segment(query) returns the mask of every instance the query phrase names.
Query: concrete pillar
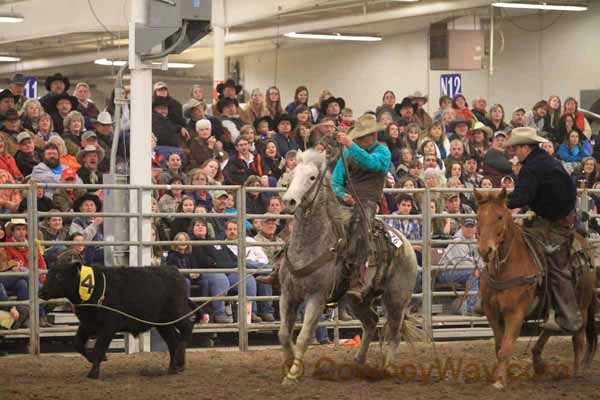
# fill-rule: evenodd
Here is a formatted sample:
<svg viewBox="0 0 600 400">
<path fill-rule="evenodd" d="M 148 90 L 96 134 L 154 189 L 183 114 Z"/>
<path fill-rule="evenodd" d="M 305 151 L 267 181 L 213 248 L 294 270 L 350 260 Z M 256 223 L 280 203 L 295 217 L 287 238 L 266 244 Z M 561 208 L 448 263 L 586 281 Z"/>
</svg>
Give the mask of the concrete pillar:
<svg viewBox="0 0 600 400">
<path fill-rule="evenodd" d="M 225 76 L 225 56 L 224 52 L 225 38 L 225 23 L 224 0 L 213 0 L 212 5 L 212 14 L 211 21 L 213 33 L 213 98 L 217 97 L 216 87 L 218 84 L 224 82 Z"/>
</svg>

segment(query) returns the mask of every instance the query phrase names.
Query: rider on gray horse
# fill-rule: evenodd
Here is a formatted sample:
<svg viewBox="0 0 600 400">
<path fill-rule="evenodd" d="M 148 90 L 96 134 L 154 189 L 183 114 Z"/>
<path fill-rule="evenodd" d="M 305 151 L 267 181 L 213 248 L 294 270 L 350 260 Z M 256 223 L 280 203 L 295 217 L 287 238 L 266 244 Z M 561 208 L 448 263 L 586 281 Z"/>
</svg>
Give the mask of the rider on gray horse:
<svg viewBox="0 0 600 400">
<path fill-rule="evenodd" d="M 546 246 L 556 248 L 549 252 L 547 259 L 549 285 L 552 303 L 559 315 L 555 318 L 553 310 L 542 327 L 551 330 L 563 330 L 569 332 L 577 332 L 582 326 L 582 317 L 579 311 L 572 278 L 573 270 L 570 259 L 570 252 L 574 234 L 576 191 L 576 186 L 560 162 L 547 154 L 538 144 L 548 141 L 537 135 L 535 128 L 515 128 L 506 144 L 514 147 L 518 158 L 522 164 L 515 189 L 508 197 L 508 207 L 512 209 L 528 206 L 531 214 L 537 216 L 529 230 L 535 237 L 539 237 Z"/>
<path fill-rule="evenodd" d="M 346 262 L 350 270 L 350 289 L 346 292 L 358 302 L 362 302 L 363 294 L 364 278 L 366 274 L 366 265 L 369 255 L 370 246 L 369 234 L 374 221 L 378 202 L 382 195 L 386 177 L 391 163 L 391 153 L 387 147 L 378 143 L 377 138 L 377 132 L 383 129 L 370 114 L 359 118 L 352 129 L 346 134 L 342 132 L 338 134 L 337 140 L 345 148 L 333 171 L 332 180 L 332 188 L 335 194 L 345 203 L 353 207 L 353 214 L 348 235 L 350 239 L 349 253 L 346 257 Z"/>
</svg>

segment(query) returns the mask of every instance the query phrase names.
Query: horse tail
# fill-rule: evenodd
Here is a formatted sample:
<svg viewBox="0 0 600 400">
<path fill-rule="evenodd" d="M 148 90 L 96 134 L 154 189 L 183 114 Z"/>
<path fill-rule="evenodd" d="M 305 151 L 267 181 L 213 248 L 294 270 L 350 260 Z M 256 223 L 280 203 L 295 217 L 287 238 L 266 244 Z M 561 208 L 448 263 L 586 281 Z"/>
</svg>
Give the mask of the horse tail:
<svg viewBox="0 0 600 400">
<path fill-rule="evenodd" d="M 597 297 L 595 292 L 594 292 L 590 303 L 587 310 L 586 338 L 587 346 L 586 352 L 584 358 L 584 366 L 589 367 L 593 359 L 597 349 L 597 342 L 598 342 L 596 325 L 595 316 L 598 303 Z"/>
</svg>

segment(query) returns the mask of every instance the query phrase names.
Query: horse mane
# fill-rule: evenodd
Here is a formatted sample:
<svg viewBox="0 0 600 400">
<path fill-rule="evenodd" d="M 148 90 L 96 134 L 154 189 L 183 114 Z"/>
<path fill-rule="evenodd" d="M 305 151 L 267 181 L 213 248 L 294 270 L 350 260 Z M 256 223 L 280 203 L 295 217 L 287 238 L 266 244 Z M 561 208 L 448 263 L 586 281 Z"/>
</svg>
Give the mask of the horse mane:
<svg viewBox="0 0 600 400">
<path fill-rule="evenodd" d="M 320 172 L 322 169 L 322 167 L 326 160 L 326 154 L 312 148 L 302 152 L 298 152 L 297 159 L 298 163 L 312 164 L 318 167 Z"/>
</svg>

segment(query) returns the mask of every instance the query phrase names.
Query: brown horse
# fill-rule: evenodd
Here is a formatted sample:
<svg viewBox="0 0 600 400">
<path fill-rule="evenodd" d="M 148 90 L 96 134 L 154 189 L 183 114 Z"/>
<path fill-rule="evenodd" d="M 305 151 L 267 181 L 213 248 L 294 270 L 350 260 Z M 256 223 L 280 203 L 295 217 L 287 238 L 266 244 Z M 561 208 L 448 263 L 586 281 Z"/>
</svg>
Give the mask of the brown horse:
<svg viewBox="0 0 600 400">
<path fill-rule="evenodd" d="M 542 276 L 526 243 L 520 226 L 513 221 L 512 215 L 506 204 L 506 189 L 499 193 L 474 193 L 479 207 L 477 213 L 479 224 L 479 250 L 486 263 L 485 269 L 481 275 L 480 290 L 483 310 L 494 334 L 497 362 L 494 387 L 501 389 L 507 385 L 507 370 L 512 356 L 514 343 L 520 334 L 521 327 L 536 297 L 537 285 Z M 595 272 L 585 267 L 576 289 L 579 308 L 583 317 L 583 326 L 572 338 L 574 353 L 574 375 L 578 374 L 581 366 L 588 367 L 596 351 L 597 337 L 595 326 Z M 532 350 L 534 372 L 539 375 L 543 374 L 545 369 L 541 356 L 542 350 L 552 333 L 544 329 Z M 587 347 L 584 354 L 584 345 L 587 340 Z"/>
</svg>

